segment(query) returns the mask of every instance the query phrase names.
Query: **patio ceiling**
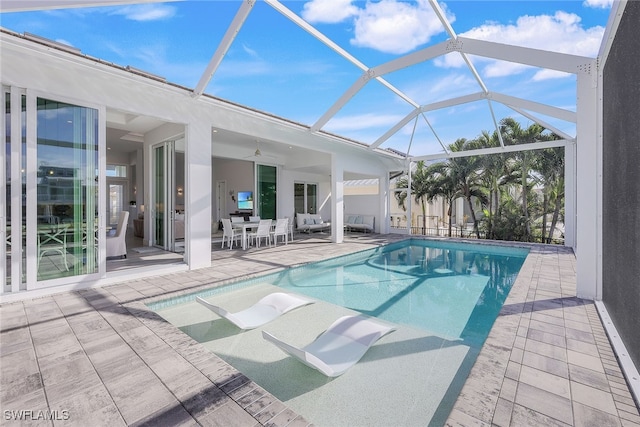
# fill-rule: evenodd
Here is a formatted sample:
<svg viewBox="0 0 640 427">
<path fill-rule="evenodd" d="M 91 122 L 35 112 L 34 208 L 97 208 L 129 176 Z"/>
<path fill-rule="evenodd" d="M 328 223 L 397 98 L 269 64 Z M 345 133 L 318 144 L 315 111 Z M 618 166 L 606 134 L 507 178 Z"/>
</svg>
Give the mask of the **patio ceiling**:
<svg viewBox="0 0 640 427">
<path fill-rule="evenodd" d="M 461 122 L 466 121 L 461 109 L 468 108 L 473 116 L 484 115 L 484 129 L 473 129 L 477 136 L 481 130 L 493 131 L 497 129 L 499 120 L 508 115 L 520 120 L 537 122 L 561 137 L 560 142 L 530 144 L 529 149 L 563 145 L 567 142 L 575 142 L 576 105 L 555 105 L 535 100 L 535 89 L 523 90 L 520 97 L 516 89 L 506 93 L 493 78 L 490 85 L 475 65 L 483 59 L 575 75 L 596 64 L 594 58 L 509 45 L 459 36 L 446 11 L 437 0 L 428 0 L 428 6 L 441 25 L 441 36 L 436 38 L 426 47 L 403 54 L 390 55 L 388 61 L 381 64 L 367 64 L 365 59 L 356 57 L 341 45 L 309 23 L 278 0 L 232 2 L 235 11 L 223 21 L 228 23 L 216 44 L 205 45 L 203 55 L 208 55 L 196 81 L 190 86 L 195 98 L 204 94 L 225 97 L 217 94 L 217 77 L 238 35 L 253 23 L 250 19 L 255 7 L 269 8 L 301 31 L 300 36 L 306 42 L 333 51 L 339 62 L 348 64 L 352 72 L 341 77 L 341 89 L 335 91 L 333 103 L 306 115 L 307 120 L 280 116 L 307 125 L 310 132 L 327 132 L 340 135 L 340 121 L 353 115 L 363 105 L 356 100 L 379 97 L 381 103 L 394 103 L 396 120 L 388 123 L 386 130 L 365 140 L 357 140 L 369 146 L 369 150 L 401 152 L 414 159 L 432 159 L 450 156 L 447 147 L 456 138 L 439 127 L 438 114 L 459 114 Z M 467 79 L 473 81 L 473 85 L 461 89 L 452 83 L 445 96 L 419 96 L 395 83 L 397 75 L 408 72 L 419 74 L 423 68 L 453 55 L 464 62 Z M 12 12 L 166 2 L 150 0 L 96 0 L 92 1 L 56 0 L 2 0 L 1 12 Z M 144 131 L 144 126 L 153 126 L 153 119 L 128 120 L 130 127 L 114 125 L 120 132 L 118 138 L 133 141 Z M 260 141 L 255 135 L 226 135 L 246 152 L 253 152 Z M 262 148 L 276 156 L 290 155 L 290 147 L 269 146 L 264 140 Z M 296 102 L 311 104 L 313 100 L 298 96 L 290 99 Z M 286 76 L 288 70 L 282 69 L 279 75 Z M 370 111 L 363 111 L 360 117 L 365 117 Z M 346 134 L 345 138 L 354 139 L 353 134 Z M 192 28 L 195 33 L 203 28 Z"/>
</svg>

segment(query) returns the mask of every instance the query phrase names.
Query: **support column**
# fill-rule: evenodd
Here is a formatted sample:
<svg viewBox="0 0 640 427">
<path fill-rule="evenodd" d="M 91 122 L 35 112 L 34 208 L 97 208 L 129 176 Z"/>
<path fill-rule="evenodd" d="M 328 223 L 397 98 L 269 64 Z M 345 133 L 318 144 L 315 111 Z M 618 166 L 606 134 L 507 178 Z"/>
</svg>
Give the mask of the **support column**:
<svg viewBox="0 0 640 427">
<path fill-rule="evenodd" d="M 576 143 L 571 144 L 567 144 L 564 149 L 565 153 L 565 183 L 564 187 L 565 197 L 565 231 L 564 236 L 565 242 L 565 246 L 570 247 L 577 253 L 576 236 L 576 231 L 577 227 L 576 220 L 576 197 L 577 193 L 576 182 Z"/>
<path fill-rule="evenodd" d="M 412 208 L 413 204 L 412 183 L 412 173 L 413 161 L 409 160 L 407 163 L 407 195 L 406 199 L 407 213 L 407 234 L 410 235 L 412 234 Z"/>
<path fill-rule="evenodd" d="M 186 150 L 185 154 L 186 162 L 186 179 L 185 207 L 187 216 L 185 235 L 187 236 L 186 261 L 190 269 L 209 267 L 211 263 L 211 240 L 212 172 L 212 166 L 211 162 L 212 154 L 211 125 L 205 120 L 195 120 L 186 126 Z"/>
<path fill-rule="evenodd" d="M 337 154 L 333 153 L 331 157 L 331 218 L 332 227 L 331 232 L 331 241 L 335 243 L 342 243 L 344 239 L 344 168 L 341 160 Z"/>
<path fill-rule="evenodd" d="M 380 209 L 379 208 L 380 215 L 378 223 L 377 221 L 378 233 L 385 234 L 389 233 L 390 209 L 390 202 L 389 179 L 389 174 L 387 171 L 385 174 L 378 177 L 379 185 L 379 199 Z"/>
<path fill-rule="evenodd" d="M 462 197 L 455 199 L 455 208 L 456 206 L 455 213 L 455 220 L 454 225 L 458 225 L 462 224 L 462 228 L 463 227 L 467 224 L 464 224 L 464 215 L 465 199 Z"/>
<path fill-rule="evenodd" d="M 598 150 L 598 128 L 597 87 L 596 70 L 577 73 L 577 131 L 576 162 L 576 226 L 577 286 L 577 297 L 595 300 L 602 300 L 602 283 L 598 257 L 600 241 L 598 227 L 598 219 L 601 215 L 601 207 L 598 201 L 597 191 L 600 187 L 601 177 L 597 174 L 601 169 L 600 164 L 602 160 Z"/>
</svg>

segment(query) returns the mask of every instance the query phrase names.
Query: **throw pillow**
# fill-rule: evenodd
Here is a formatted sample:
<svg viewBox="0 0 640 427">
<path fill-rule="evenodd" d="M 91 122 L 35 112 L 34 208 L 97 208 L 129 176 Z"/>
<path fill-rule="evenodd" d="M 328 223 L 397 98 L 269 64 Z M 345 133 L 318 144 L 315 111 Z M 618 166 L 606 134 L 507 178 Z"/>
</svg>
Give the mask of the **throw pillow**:
<svg viewBox="0 0 640 427">
<path fill-rule="evenodd" d="M 349 216 L 347 220 L 347 224 L 355 224 L 357 219 L 357 216 L 352 215 L 350 216 Z"/>
<path fill-rule="evenodd" d="M 361 224 L 363 223 L 363 219 L 362 216 L 357 216 L 355 222 L 355 224 Z"/>
</svg>

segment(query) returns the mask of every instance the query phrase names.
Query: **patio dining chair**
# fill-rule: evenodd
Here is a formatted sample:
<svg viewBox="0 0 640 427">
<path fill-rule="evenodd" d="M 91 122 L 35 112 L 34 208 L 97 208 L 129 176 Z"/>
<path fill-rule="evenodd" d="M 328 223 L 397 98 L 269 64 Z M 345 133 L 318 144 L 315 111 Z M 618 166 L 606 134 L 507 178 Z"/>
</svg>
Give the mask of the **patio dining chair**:
<svg viewBox="0 0 640 427">
<path fill-rule="evenodd" d="M 281 218 L 276 221 L 275 229 L 270 233 L 275 246 L 277 246 L 277 242 L 278 236 L 282 236 L 282 239 L 286 245 L 288 242 L 288 218 Z"/>
<path fill-rule="evenodd" d="M 223 228 L 223 237 L 221 247 L 223 249 L 226 242 L 230 250 L 233 248 L 233 242 L 237 240 L 240 236 L 235 233 L 236 230 L 232 227 L 231 220 L 227 218 L 222 218 Z"/>
<path fill-rule="evenodd" d="M 235 223 L 245 222 L 244 221 L 244 217 L 238 216 L 232 216 L 230 222 Z"/>
<path fill-rule="evenodd" d="M 294 219 L 291 217 L 285 217 L 288 221 L 288 227 L 289 239 L 293 241 L 294 239 L 294 228 L 295 224 L 294 223 Z"/>
<path fill-rule="evenodd" d="M 90 247 L 93 247 L 94 259 L 96 266 L 98 262 L 98 252 L 97 248 L 99 243 L 99 230 L 97 217 L 92 227 L 88 227 L 86 223 L 82 225 L 82 235 L 81 246 L 85 257 Z"/>
<path fill-rule="evenodd" d="M 249 240 L 255 242 L 256 247 L 260 247 L 260 241 L 264 238 L 269 246 L 271 245 L 271 222 L 270 218 L 265 220 L 260 220 L 257 230 L 249 235 Z"/>
<path fill-rule="evenodd" d="M 261 217 L 259 216 L 249 216 L 249 221 L 252 222 L 259 222 L 261 219 Z"/>
<path fill-rule="evenodd" d="M 39 270 L 40 263 L 45 253 L 48 256 L 52 253 L 61 255 L 66 271 L 69 271 L 69 267 L 67 261 L 67 231 L 68 225 L 56 224 L 44 227 L 38 229 L 37 247 L 38 255 L 37 261 Z"/>
</svg>

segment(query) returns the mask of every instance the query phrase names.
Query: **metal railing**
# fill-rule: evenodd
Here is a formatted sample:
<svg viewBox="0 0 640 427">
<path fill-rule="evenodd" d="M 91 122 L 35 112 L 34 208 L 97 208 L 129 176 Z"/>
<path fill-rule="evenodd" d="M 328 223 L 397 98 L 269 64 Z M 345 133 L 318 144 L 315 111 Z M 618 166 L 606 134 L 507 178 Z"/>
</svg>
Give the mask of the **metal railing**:
<svg viewBox="0 0 640 427">
<path fill-rule="evenodd" d="M 415 226 L 410 227 L 402 226 L 391 226 L 392 229 L 399 230 L 410 230 L 410 235 L 419 235 L 435 237 L 449 237 L 448 227 L 436 227 L 432 228 L 428 227 L 426 228 Z M 474 229 L 455 227 L 454 225 L 451 232 L 451 237 L 462 238 L 468 238 L 473 239 L 477 237 Z M 560 238 L 553 238 L 550 244 L 564 245 L 564 239 Z M 535 239 L 532 243 L 546 243 L 545 239 L 540 237 Z M 485 240 L 486 234 L 482 231 L 480 231 L 480 238 Z"/>
<path fill-rule="evenodd" d="M 425 227 L 412 226 L 410 229 L 410 234 L 415 235 L 420 235 L 436 237 L 449 237 L 448 227 L 431 227 L 423 228 Z M 452 227 L 451 237 L 466 238 L 474 238 L 477 236 L 473 230 L 456 227 Z M 402 230 L 409 230 L 409 227 L 404 226 L 392 226 L 391 229 Z M 484 238 L 484 233 L 480 233 L 481 238 Z"/>
</svg>

